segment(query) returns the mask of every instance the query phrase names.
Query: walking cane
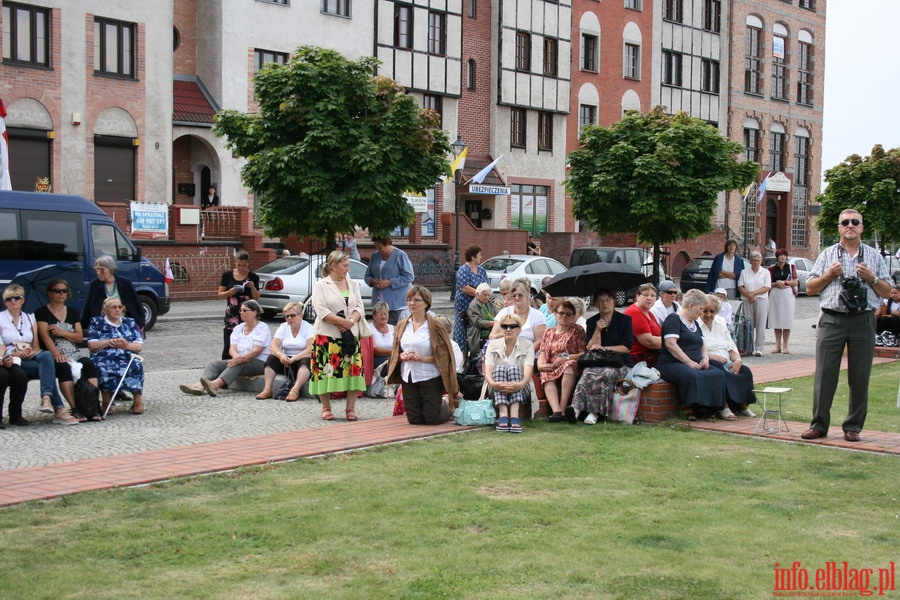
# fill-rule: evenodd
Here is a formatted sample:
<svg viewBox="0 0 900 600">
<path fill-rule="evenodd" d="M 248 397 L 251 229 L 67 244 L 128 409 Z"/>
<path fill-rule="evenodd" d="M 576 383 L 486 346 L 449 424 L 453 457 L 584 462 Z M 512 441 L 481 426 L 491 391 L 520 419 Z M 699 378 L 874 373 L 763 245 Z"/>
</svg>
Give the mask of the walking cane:
<svg viewBox="0 0 900 600">
<path fill-rule="evenodd" d="M 132 353 L 130 359 L 123 372 L 123 374 L 115 390 L 112 394 L 109 401 L 104 410 L 102 416 L 105 419 L 109 410 L 118 394 L 130 367 L 134 360 L 143 361 L 143 358 L 137 354 Z"/>
</svg>

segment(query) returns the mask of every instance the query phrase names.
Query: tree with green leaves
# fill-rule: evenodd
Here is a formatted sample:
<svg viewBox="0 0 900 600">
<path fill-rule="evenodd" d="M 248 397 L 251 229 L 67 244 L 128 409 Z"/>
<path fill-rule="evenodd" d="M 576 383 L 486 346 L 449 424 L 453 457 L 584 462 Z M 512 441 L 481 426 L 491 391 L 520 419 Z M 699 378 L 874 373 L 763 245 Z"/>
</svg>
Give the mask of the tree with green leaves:
<svg viewBox="0 0 900 600">
<path fill-rule="evenodd" d="M 759 171 L 759 164 L 738 160 L 745 150 L 743 146 L 726 138 L 715 128 L 705 122 L 682 113 L 667 115 L 662 107 L 656 107 L 648 113 L 629 112 L 624 118 L 610 127 L 586 126 L 581 133 L 580 147 L 569 154 L 570 171 L 564 185 L 574 202 L 573 215 L 601 234 L 620 233 L 635 233 L 639 242 L 654 245 L 654 278 L 658 280 L 659 246 L 681 239 L 691 239 L 711 231 L 718 192 L 744 188 L 755 179 Z"/>
<path fill-rule="evenodd" d="M 874 146 L 870 156 L 864 157 L 854 154 L 825 172 L 826 190 L 816 198 L 822 204 L 817 226 L 825 234 L 833 236 L 840 212 L 847 208 L 857 210 L 863 215 L 867 237 L 873 237 L 882 249 L 900 242 L 900 155 L 900 147 L 885 151 L 881 144 Z"/>
<path fill-rule="evenodd" d="M 254 79 L 259 112 L 249 114 L 225 109 L 215 117 L 214 133 L 226 139 L 227 147 L 247 161 L 241 173 L 243 183 L 257 194 L 259 216 L 268 235 L 322 238 L 332 249 L 334 233 L 352 231 L 355 225 L 367 228 L 374 236 L 414 222 L 414 212 L 402 195 L 407 191 L 423 193 L 449 171 L 448 158 L 451 150 L 446 132 L 441 129 L 439 114 L 424 109 L 391 78 L 372 75 L 380 61 L 368 56 L 352 62 L 334 50 L 304 46 L 285 65 L 267 64 Z"/>
</svg>

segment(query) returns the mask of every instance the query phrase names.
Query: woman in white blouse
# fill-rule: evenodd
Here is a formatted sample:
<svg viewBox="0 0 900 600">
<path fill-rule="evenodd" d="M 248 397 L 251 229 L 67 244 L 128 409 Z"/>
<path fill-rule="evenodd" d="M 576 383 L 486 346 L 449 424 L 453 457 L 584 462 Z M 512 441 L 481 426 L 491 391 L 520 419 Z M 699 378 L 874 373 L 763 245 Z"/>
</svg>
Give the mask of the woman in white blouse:
<svg viewBox="0 0 900 600">
<path fill-rule="evenodd" d="M 455 361 L 449 335 L 436 318 L 428 314 L 433 297 L 427 288 L 417 285 L 411 287 L 407 295 L 407 305 L 411 315 L 398 323 L 391 357 L 388 369 L 387 382 L 395 384 L 401 384 L 407 419 L 410 424 L 436 425 L 446 422 L 450 417 L 449 405 L 443 401 L 443 394 L 447 393 L 450 398 L 455 398 L 458 391 Z"/>
<path fill-rule="evenodd" d="M 272 337 L 268 325 L 260 320 L 262 309 L 256 300 L 246 300 L 240 307 L 239 311 L 242 323 L 235 327 L 231 335 L 229 351 L 231 357 L 228 361 L 218 360 L 211 362 L 205 369 L 199 385 L 180 385 L 181 392 L 196 395 L 203 395 L 204 391 L 212 396 L 217 396 L 222 388 L 228 388 L 239 376 L 255 376 L 264 374 L 265 362 L 269 355 Z"/>
<path fill-rule="evenodd" d="M 389 360 L 393 348 L 394 334 L 394 326 L 389 323 L 390 309 L 389 305 L 383 301 L 379 301 L 373 307 L 373 313 L 371 326 L 374 358 L 373 367 L 377 369 L 382 364 Z"/>
<path fill-rule="evenodd" d="M 496 315 L 494 324 L 488 339 L 499 339 L 504 337 L 503 331 L 500 325 L 502 318 L 508 314 L 517 314 L 523 323 L 519 337 L 532 342 L 535 353 L 539 351 L 542 339 L 547 327 L 545 316 L 537 309 L 531 307 L 530 285 L 528 281 L 520 279 L 513 282 L 509 296 L 512 304 L 500 310 Z"/>
<path fill-rule="evenodd" d="M 273 398 L 273 384 L 278 373 L 285 375 L 291 374 L 294 382 L 286 397 L 286 401 L 291 402 L 298 400 L 301 388 L 310 376 L 311 338 L 313 334 L 313 329 L 311 324 L 303 320 L 303 305 L 298 302 L 289 302 L 283 309 L 285 323 L 281 324 L 273 337 L 270 349 L 271 353 L 265 363 L 264 388 L 255 398 L 260 399 Z"/>
</svg>

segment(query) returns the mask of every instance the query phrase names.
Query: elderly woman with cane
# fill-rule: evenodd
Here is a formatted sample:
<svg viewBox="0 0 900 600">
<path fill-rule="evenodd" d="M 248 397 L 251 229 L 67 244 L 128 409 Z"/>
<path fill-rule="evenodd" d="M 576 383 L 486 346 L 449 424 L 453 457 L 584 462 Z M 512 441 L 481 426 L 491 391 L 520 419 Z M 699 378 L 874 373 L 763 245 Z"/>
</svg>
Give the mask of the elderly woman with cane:
<svg viewBox="0 0 900 600">
<path fill-rule="evenodd" d="M 117 297 L 109 297 L 102 304 L 102 316 L 92 318 L 86 337 L 88 348 L 91 352 L 91 359 L 99 374 L 98 380 L 105 414 L 112 400 L 112 394 L 118 389 L 132 392 L 133 398 L 132 413 L 138 415 L 144 413 L 143 394 L 144 374 L 142 361 L 132 358 L 142 350 L 143 338 L 134 319 L 122 316 L 124 305 Z"/>
</svg>

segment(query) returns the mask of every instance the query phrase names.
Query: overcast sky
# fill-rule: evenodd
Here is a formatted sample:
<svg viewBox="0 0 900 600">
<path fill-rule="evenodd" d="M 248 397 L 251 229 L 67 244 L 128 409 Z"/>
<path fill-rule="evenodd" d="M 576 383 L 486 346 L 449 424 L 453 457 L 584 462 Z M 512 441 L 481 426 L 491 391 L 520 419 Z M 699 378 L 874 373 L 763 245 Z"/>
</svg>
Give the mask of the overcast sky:
<svg viewBox="0 0 900 600">
<path fill-rule="evenodd" d="M 869 155 L 873 146 L 879 143 L 887 149 L 900 147 L 900 83 L 898 40 L 900 36 L 900 0 L 828 0 L 826 7 L 826 37 L 823 172 L 839 163 L 852 154 Z"/>
</svg>

